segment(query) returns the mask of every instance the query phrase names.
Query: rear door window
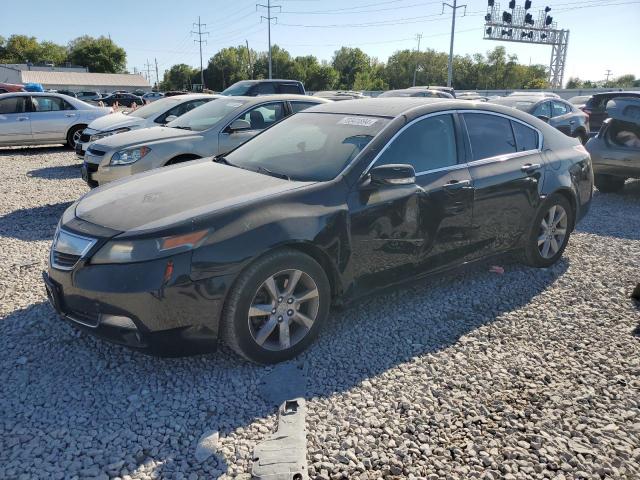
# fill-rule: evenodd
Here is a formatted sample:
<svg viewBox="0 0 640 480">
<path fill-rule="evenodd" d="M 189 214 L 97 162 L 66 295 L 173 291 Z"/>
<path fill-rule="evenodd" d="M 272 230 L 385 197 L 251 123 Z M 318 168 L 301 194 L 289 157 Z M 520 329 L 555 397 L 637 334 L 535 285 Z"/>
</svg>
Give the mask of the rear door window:
<svg viewBox="0 0 640 480">
<path fill-rule="evenodd" d="M 292 113 L 296 113 L 316 105 L 318 105 L 318 103 L 308 102 L 299 102 L 295 101 L 297 102 L 290 102 Z"/>
<path fill-rule="evenodd" d="M 280 94 L 300 94 L 301 90 L 298 85 L 294 84 L 279 84 L 279 88 L 278 89 Z"/>
<path fill-rule="evenodd" d="M 20 96 L 18 97 L 13 97 L 7 98 L 0 100 L 0 115 L 5 114 L 25 113 L 25 96 Z"/>
<path fill-rule="evenodd" d="M 516 144 L 510 120 L 504 117 L 489 114 L 471 113 L 462 114 L 466 125 L 472 153 L 472 157 L 473 161 L 513 153 L 517 152 Z"/>
<path fill-rule="evenodd" d="M 274 84 L 270 82 L 264 82 L 257 84 L 254 88 L 254 90 L 255 94 L 259 95 L 263 95 L 274 94 L 276 93 Z"/>
<path fill-rule="evenodd" d="M 411 164 L 417 173 L 453 166 L 457 164 L 457 155 L 455 129 L 452 115 L 446 114 L 422 119 L 406 128 L 389 146 L 382 154 L 375 165 L 396 164 Z"/>
<path fill-rule="evenodd" d="M 563 115 L 567 114 L 570 110 L 564 103 L 556 101 L 550 103 L 552 103 L 552 117 L 562 116 Z"/>
<path fill-rule="evenodd" d="M 62 99 L 57 97 L 47 97 L 40 96 L 36 97 L 32 97 L 32 102 L 34 106 L 34 110 L 38 112 L 43 112 L 58 111 L 67 110 L 71 109 L 70 105 Z"/>
<path fill-rule="evenodd" d="M 550 102 L 545 102 L 537 106 L 533 113 L 533 115 L 538 117 L 540 116 L 544 116 L 550 119 L 552 115 Z"/>
</svg>

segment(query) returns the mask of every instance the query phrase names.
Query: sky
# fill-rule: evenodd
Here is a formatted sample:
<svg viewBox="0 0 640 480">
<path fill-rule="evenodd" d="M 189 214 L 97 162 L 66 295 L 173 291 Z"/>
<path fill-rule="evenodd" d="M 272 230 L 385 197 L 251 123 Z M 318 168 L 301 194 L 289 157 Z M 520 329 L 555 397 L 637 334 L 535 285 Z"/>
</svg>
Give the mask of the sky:
<svg viewBox="0 0 640 480">
<path fill-rule="evenodd" d="M 74 0 L 30 0 L 26 2 L 0 1 L 11 6 L 0 8 L 0 35 L 23 34 L 63 44 L 80 35 L 109 36 L 126 50 L 129 71 L 143 71 L 151 64 L 151 80 L 155 82 L 155 63 L 157 59 L 161 79 L 164 70 L 177 63 L 185 63 L 198 67 L 200 63 L 198 46 L 192 33 L 199 16 L 206 32 L 203 54 L 205 64 L 219 49 L 248 42 L 251 49 L 267 51 L 267 34 L 266 11 L 251 0 L 162 0 L 129 2 L 122 0 L 84 0 L 80 3 Z M 451 25 L 451 9 L 443 7 L 440 1 L 398 0 L 272 0 L 274 18 L 271 30 L 272 43 L 282 46 L 294 56 L 311 54 L 328 62 L 340 45 L 358 47 L 384 63 L 396 50 L 417 48 L 416 34 L 422 34 L 421 49 L 428 48 L 448 53 Z M 613 77 L 630 73 L 640 78 L 640 0 L 549 0 L 545 2 L 533 0 L 533 11 L 549 6 L 558 27 L 570 30 L 565 81 L 570 77 L 594 80 L 604 79 L 608 69 Z M 457 9 L 454 54 L 485 53 L 499 44 L 504 46 L 509 54 L 516 54 L 521 63 L 549 65 L 552 47 L 482 40 L 487 0 L 458 0 L 458 5 L 467 4 L 466 11 Z M 506 6 L 508 0 L 496 0 Z M 517 0 L 519 6 L 525 0 Z"/>
</svg>

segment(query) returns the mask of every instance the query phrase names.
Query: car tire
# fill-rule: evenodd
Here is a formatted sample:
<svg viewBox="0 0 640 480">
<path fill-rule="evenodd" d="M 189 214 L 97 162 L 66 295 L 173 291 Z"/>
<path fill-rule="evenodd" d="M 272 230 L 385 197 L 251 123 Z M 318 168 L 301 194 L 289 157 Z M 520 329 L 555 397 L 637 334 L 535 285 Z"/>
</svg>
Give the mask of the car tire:
<svg viewBox="0 0 640 480">
<path fill-rule="evenodd" d="M 326 321 L 330 307 L 331 288 L 325 270 L 312 258 L 293 249 L 281 249 L 267 254 L 257 260 L 241 273 L 227 296 L 220 326 L 220 336 L 225 343 L 241 356 L 253 362 L 267 364 L 276 363 L 293 358 L 311 344 Z"/>
<path fill-rule="evenodd" d="M 87 127 L 84 125 L 76 125 L 69 130 L 66 137 L 67 143 L 66 142 L 67 147 L 71 149 L 75 149 L 76 145 L 80 138 L 81 132 Z"/>
<path fill-rule="evenodd" d="M 524 261 L 527 265 L 538 268 L 546 268 L 557 262 L 561 257 L 568 243 L 575 219 L 575 212 L 571 204 L 564 195 L 555 193 L 546 198 L 540 207 L 533 221 L 526 239 L 524 251 Z"/>
<path fill-rule="evenodd" d="M 594 183 L 597 189 L 601 192 L 606 193 L 610 193 L 617 192 L 623 189 L 626 179 L 627 178 L 612 176 L 613 175 L 596 174 L 594 178 Z"/>
</svg>

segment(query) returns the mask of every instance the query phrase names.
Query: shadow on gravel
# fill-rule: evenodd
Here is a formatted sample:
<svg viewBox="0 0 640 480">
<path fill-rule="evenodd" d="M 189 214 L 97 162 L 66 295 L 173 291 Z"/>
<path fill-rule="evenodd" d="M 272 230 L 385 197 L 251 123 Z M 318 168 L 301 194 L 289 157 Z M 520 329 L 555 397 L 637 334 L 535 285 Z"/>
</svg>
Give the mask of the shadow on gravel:
<svg viewBox="0 0 640 480">
<path fill-rule="evenodd" d="M 216 353 L 205 356 L 172 359 L 154 358 L 113 345 L 79 332 L 58 318 L 44 301 L 0 318 L 0 334 L 5 346 L 0 351 L 0 383 L 8 394 L 0 396 L 0 427 L 4 433 L 0 443 L 0 463 L 10 478 L 13 471 L 9 461 L 18 466 L 32 463 L 35 450 L 69 475 L 87 476 L 87 466 L 72 460 L 86 457 L 81 446 L 75 447 L 78 438 L 88 439 L 95 468 L 114 477 L 138 471 L 150 475 L 149 464 L 155 478 L 174 478 L 176 474 L 205 473 L 213 478 L 225 471 L 224 459 L 233 461 L 235 455 L 249 459 L 254 443 L 265 438 L 265 422 L 248 426 L 277 412 L 275 406 L 260 395 L 260 383 L 275 367 L 246 363 L 223 347 Z M 318 340 L 291 364 L 304 365 L 304 397 L 327 397 L 359 387 L 362 383 L 401 365 L 455 346 L 463 336 L 509 312 L 515 312 L 553 284 L 569 268 L 566 258 L 549 269 L 534 270 L 505 259 L 492 261 L 506 268 L 504 276 L 488 272 L 489 264 L 482 263 L 467 271 L 425 280 L 372 297 L 342 311 L 334 311 Z M 223 449 L 219 459 L 215 454 L 201 464 L 194 458 L 199 435 L 208 430 L 219 431 Z M 62 453 L 51 454 L 52 448 L 62 442 L 69 447 Z M 526 328 L 527 318 L 516 319 Z"/>
<path fill-rule="evenodd" d="M 74 165 L 59 166 L 49 167 L 45 167 L 29 171 L 26 176 L 47 179 L 56 179 L 61 180 L 81 178 L 81 170 L 80 172 L 81 163 Z"/>
<path fill-rule="evenodd" d="M 0 216 L 0 236 L 9 237 L 25 241 L 30 241 L 47 240 L 52 239 L 58 222 L 63 213 L 73 202 L 62 202 L 60 203 L 16 210 L 4 215 Z"/>
<path fill-rule="evenodd" d="M 623 190 L 617 193 L 602 193 L 596 190 L 594 193 L 591 210 L 577 227 L 577 231 L 601 236 L 632 240 L 640 240 L 640 180 L 628 181 Z M 603 222 L 601 218 L 608 218 L 609 221 Z"/>
<path fill-rule="evenodd" d="M 35 146 L 13 147 L 4 147 L 0 148 L 0 156 L 29 156 L 37 154 L 60 153 L 58 152 L 70 151 L 66 146 L 62 145 L 48 145 L 44 146 Z"/>
</svg>

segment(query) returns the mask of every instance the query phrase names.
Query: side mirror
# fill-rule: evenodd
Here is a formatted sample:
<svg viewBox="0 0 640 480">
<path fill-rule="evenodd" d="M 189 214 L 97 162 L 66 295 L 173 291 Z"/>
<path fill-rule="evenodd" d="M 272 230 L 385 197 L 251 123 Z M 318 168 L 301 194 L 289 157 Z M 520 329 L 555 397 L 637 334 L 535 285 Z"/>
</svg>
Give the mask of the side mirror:
<svg viewBox="0 0 640 480">
<path fill-rule="evenodd" d="M 370 183 L 373 185 L 407 185 L 415 183 L 415 171 L 412 165 L 405 164 L 389 164 L 375 167 L 370 170 L 369 175 Z"/>
<path fill-rule="evenodd" d="M 248 121 L 241 119 L 237 119 L 231 123 L 228 128 L 228 131 L 232 133 L 238 131 L 251 129 L 251 125 Z"/>
<path fill-rule="evenodd" d="M 170 115 L 165 118 L 164 123 L 168 123 L 178 118 L 176 115 Z"/>
<path fill-rule="evenodd" d="M 549 122 L 550 118 L 548 116 L 544 115 L 537 115 L 536 117 L 541 120 L 547 123 Z"/>
</svg>

